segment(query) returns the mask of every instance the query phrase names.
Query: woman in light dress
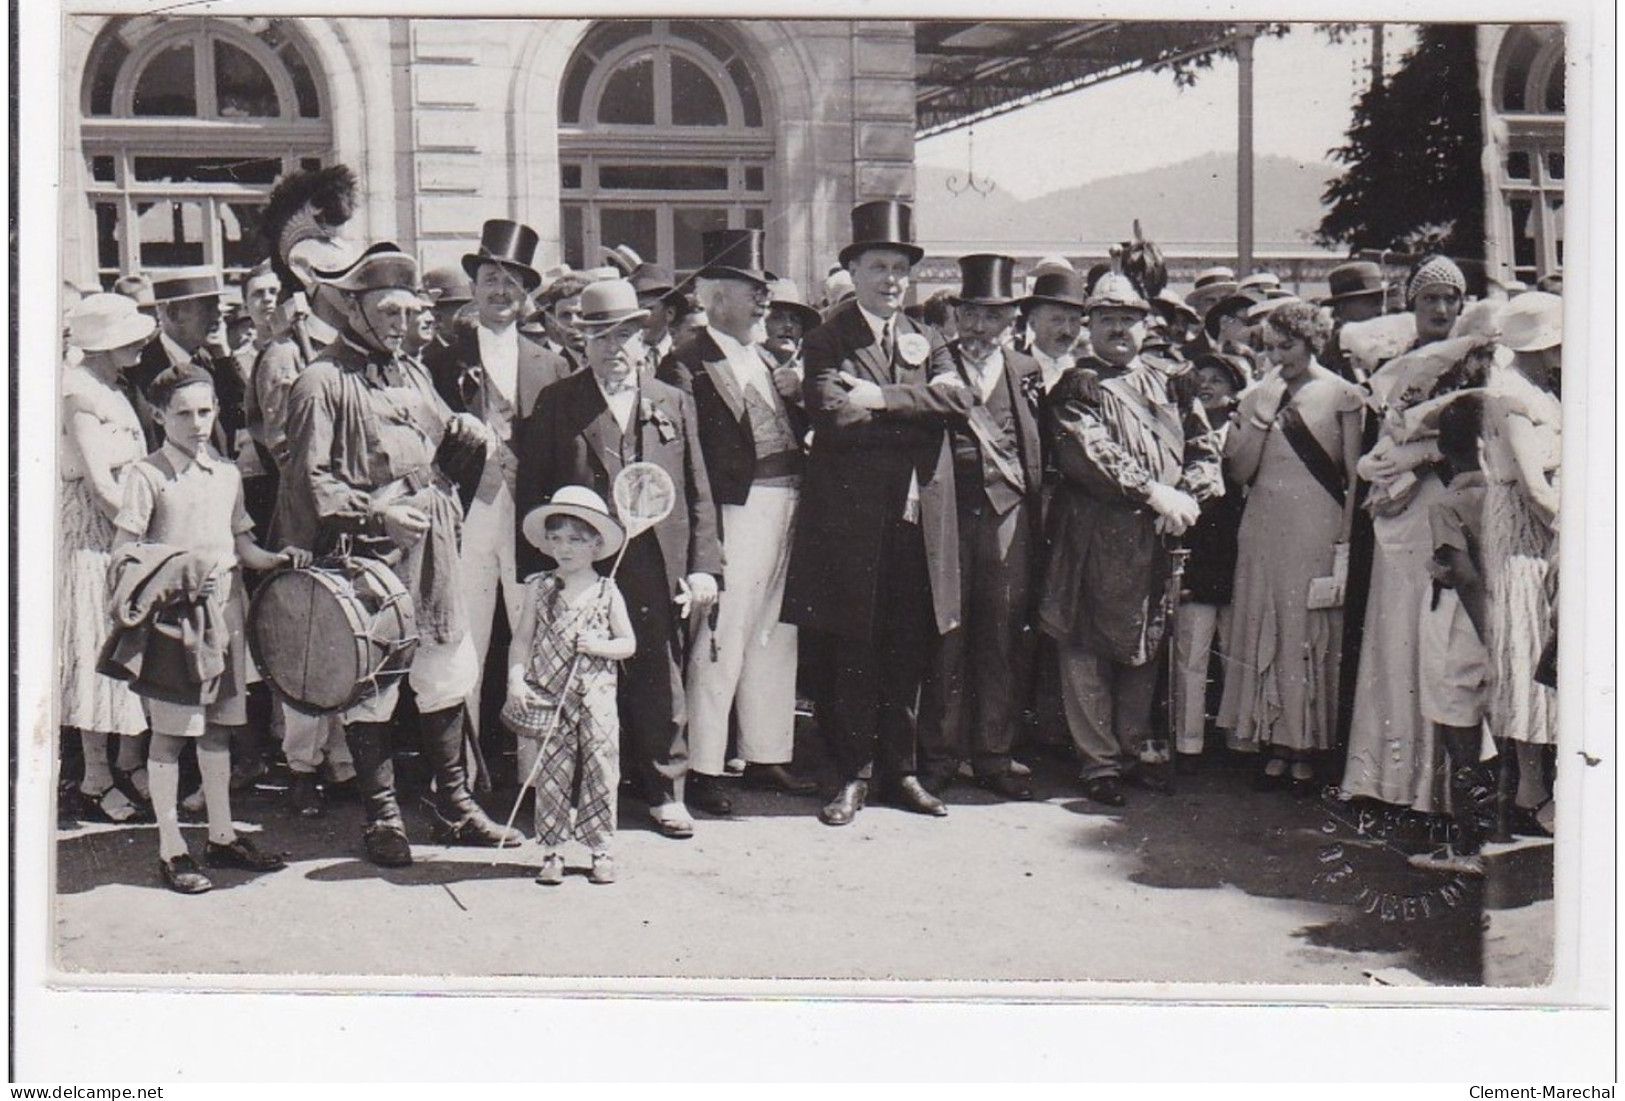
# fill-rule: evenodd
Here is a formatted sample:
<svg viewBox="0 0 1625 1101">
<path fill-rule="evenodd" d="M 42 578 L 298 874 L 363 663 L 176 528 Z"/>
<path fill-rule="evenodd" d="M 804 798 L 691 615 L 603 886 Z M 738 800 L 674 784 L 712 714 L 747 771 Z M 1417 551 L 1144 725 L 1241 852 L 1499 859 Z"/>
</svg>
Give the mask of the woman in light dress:
<svg viewBox="0 0 1625 1101">
<path fill-rule="evenodd" d="M 145 439 L 134 407 L 121 386 L 122 373 L 135 365 L 156 328 L 154 320 L 140 313 L 134 301 L 120 294 L 95 293 L 84 298 L 70 315 L 69 342 L 79 359 L 65 365 L 61 379 L 62 428 L 59 442 L 57 648 L 59 660 L 59 726 L 79 732 L 85 763 L 80 792 L 108 821 L 127 822 L 145 817 L 146 792 L 141 737 L 148 727 L 140 700 L 124 683 L 96 672 L 97 660 L 110 628 L 106 576 L 115 529 L 111 522 L 122 504 L 122 479 L 128 466 L 146 455 Z M 116 762 L 109 761 L 109 737 L 117 743 Z"/>
<path fill-rule="evenodd" d="M 1291 302 L 1272 310 L 1262 328 L 1262 339 L 1271 370 L 1244 394 L 1225 444 L 1225 465 L 1233 480 L 1249 487 L 1242 521 L 1231 617 L 1226 643 L 1227 675 L 1219 719 L 1242 747 L 1267 751 L 1268 757 L 1254 785 L 1263 791 L 1290 785 L 1295 795 L 1315 791 L 1315 754 L 1334 745 L 1342 629 L 1340 600 L 1316 590 L 1314 581 L 1333 576 L 1337 545 L 1346 545 L 1353 520 L 1353 489 L 1364 403 L 1361 391 L 1318 363 L 1316 356 L 1330 335 L 1330 325 L 1311 303 Z"/>
</svg>

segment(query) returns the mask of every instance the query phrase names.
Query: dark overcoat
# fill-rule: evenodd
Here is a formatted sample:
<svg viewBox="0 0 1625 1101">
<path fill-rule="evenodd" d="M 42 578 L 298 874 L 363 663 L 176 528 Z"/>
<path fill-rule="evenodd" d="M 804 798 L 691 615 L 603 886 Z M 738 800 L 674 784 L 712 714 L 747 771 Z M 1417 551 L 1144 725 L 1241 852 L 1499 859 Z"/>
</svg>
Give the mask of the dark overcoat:
<svg viewBox="0 0 1625 1101">
<path fill-rule="evenodd" d="M 911 473 L 918 477 L 922 528 L 937 629 L 944 634 L 960 623 L 958 526 L 948 425 L 963 423 L 975 397 L 959 380 L 949 350 L 936 330 L 898 314 L 898 351 L 889 361 L 854 300 L 838 307 L 804 339 L 804 397 L 814 433 L 799 509 L 785 597 L 785 622 L 865 641 L 873 637 L 882 540 L 886 527 L 905 512 Z M 878 384 L 885 396 L 885 409 L 872 411 L 853 406 L 838 376 L 842 371 Z M 905 343 L 917 348 L 925 344 L 920 363 L 909 363 L 902 350 Z"/>
</svg>

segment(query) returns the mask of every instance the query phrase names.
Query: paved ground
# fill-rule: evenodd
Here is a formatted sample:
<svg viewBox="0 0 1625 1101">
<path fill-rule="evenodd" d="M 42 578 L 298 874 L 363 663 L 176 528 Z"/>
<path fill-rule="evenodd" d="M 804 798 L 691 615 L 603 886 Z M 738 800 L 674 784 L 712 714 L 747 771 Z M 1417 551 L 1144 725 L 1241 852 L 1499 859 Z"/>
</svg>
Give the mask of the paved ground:
<svg viewBox="0 0 1625 1101">
<path fill-rule="evenodd" d="M 287 871 L 261 877 L 222 871 L 214 893 L 187 899 L 157 886 L 155 830 L 62 823 L 58 841 L 55 922 L 59 967 L 69 973 L 245 975 L 348 975 L 1157 981 L 1293 984 L 1364 984 L 1371 974 L 1442 984 L 1481 983 L 1482 891 L 1477 884 L 1412 870 L 1403 855 L 1427 844 L 1411 821 L 1357 818 L 1339 804 L 1252 793 L 1240 762 L 1187 779 L 1171 797 L 1134 792 L 1127 808 L 1112 812 L 1080 799 L 1067 761 L 1036 758 L 1039 803 L 1005 804 L 966 784 L 950 793 L 951 816 L 940 821 L 874 806 L 843 830 L 824 827 L 814 817 L 819 800 L 744 792 L 732 820 L 701 819 L 693 841 L 672 842 L 645 828 L 646 811 L 623 798 L 617 885 L 596 887 L 585 881 L 585 853 L 574 853 L 564 886 L 534 885 L 535 848 L 505 854 L 419 845 L 414 867 L 384 872 L 359 859 L 360 808 L 342 803 L 316 823 L 293 818 L 269 785 L 238 800 L 235 816 L 291 862 Z M 1522 908 L 1525 928 L 1549 927 L 1549 902 Z M 428 837 L 416 805 L 408 814 L 412 837 Z M 1550 958 L 1550 947 L 1535 946 L 1525 975 Z M 201 826 L 187 829 L 196 853 L 204 840 Z"/>
</svg>

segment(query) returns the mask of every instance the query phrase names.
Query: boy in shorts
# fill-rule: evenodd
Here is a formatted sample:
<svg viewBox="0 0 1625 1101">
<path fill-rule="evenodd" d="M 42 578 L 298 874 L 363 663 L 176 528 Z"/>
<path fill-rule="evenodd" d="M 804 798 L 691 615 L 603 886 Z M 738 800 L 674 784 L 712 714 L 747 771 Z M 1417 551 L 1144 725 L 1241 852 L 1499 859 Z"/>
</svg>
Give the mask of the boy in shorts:
<svg viewBox="0 0 1625 1101">
<path fill-rule="evenodd" d="M 231 734 L 246 723 L 245 594 L 238 566 L 265 571 L 286 564 L 308 566 L 311 555 L 294 547 L 276 555 L 255 544 L 237 468 L 216 453 L 209 442 L 219 408 L 211 376 L 199 367 L 185 364 L 164 370 L 149 386 L 149 397 L 166 436 L 163 446 L 129 469 L 113 549 L 132 543 L 158 544 L 186 551 L 212 566 L 193 598 L 218 602 L 227 629 L 223 670 L 218 679 L 201 685 L 198 702 L 175 702 L 146 695 L 145 702 L 152 735 L 147 768 L 159 835 L 160 877 L 172 891 L 198 895 L 213 886 L 191 858 L 180 830 L 177 812 L 180 752 L 188 741 L 195 741 L 208 816 L 208 837 L 203 860 L 210 866 L 265 872 L 286 866 L 281 857 L 261 851 L 234 830 L 229 802 Z M 202 666 L 198 647 L 211 644 L 207 637 L 195 636 L 188 641 L 188 656 Z"/>
</svg>

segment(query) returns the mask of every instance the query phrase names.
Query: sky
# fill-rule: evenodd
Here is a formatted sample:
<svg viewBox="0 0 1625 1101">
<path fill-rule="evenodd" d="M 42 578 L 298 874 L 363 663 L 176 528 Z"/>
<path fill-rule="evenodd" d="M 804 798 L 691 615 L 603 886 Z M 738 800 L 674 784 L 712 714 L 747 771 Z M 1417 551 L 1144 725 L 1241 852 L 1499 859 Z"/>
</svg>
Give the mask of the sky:
<svg viewBox="0 0 1625 1101">
<path fill-rule="evenodd" d="M 1021 200 L 1096 179 L 1142 171 L 1216 151 L 1234 153 L 1237 148 L 1237 63 L 1232 59 L 1217 59 L 1192 88 L 1178 89 L 1171 73 L 1139 73 L 1026 107 L 963 129 L 917 142 L 916 163 L 965 171 L 969 143 L 977 176 L 989 175 L 1012 196 Z M 1255 47 L 1255 153 L 1287 156 L 1307 162 L 1328 161 L 1328 151 L 1343 143 L 1355 98 L 1369 80 L 1370 36 L 1365 27 L 1336 46 L 1310 25 L 1298 24 L 1285 38 L 1260 40 Z M 1388 72 L 1415 39 L 1409 28 L 1390 24 L 1384 35 Z M 1059 140 L 1081 119 L 1088 120 L 1088 138 L 1074 141 Z"/>
</svg>

